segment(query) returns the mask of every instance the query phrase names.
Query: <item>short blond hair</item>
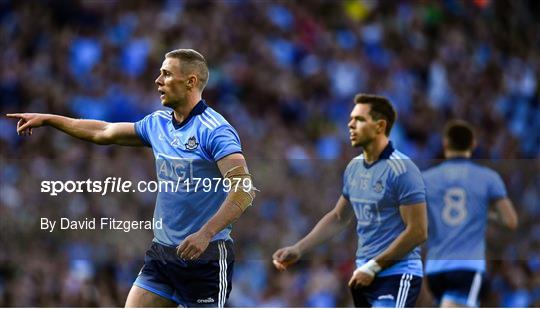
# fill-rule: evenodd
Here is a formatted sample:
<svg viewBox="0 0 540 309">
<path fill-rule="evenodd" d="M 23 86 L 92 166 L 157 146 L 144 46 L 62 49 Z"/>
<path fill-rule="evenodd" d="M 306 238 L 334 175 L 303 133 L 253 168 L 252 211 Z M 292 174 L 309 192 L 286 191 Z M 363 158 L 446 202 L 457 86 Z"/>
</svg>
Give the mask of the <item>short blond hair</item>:
<svg viewBox="0 0 540 309">
<path fill-rule="evenodd" d="M 192 49 L 176 49 L 165 54 L 165 58 L 175 58 L 180 60 L 180 65 L 182 74 L 195 74 L 200 81 L 199 88 L 202 92 L 207 84 L 209 77 L 209 72 L 206 60 L 202 54 Z"/>
</svg>

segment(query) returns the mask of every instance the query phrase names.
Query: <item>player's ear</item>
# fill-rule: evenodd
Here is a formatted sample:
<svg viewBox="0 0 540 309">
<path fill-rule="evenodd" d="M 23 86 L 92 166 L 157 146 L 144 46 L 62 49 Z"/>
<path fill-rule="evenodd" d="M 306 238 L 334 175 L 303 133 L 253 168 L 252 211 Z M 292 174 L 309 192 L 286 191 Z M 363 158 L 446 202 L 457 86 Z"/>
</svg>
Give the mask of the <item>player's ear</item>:
<svg viewBox="0 0 540 309">
<path fill-rule="evenodd" d="M 385 134 L 387 123 L 388 122 L 384 119 L 381 119 L 377 121 L 377 133 L 380 134 Z"/>
<path fill-rule="evenodd" d="M 192 88 L 196 87 L 198 80 L 197 76 L 193 74 L 190 74 L 187 79 L 186 82 L 186 88 L 189 90 L 194 89 Z"/>
</svg>

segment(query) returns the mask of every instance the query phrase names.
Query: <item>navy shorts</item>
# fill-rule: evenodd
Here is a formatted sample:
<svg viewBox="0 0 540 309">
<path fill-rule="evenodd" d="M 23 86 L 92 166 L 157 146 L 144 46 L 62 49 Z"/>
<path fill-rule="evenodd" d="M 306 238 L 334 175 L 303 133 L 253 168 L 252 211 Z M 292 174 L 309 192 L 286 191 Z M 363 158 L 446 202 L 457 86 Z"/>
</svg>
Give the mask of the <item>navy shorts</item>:
<svg viewBox="0 0 540 309">
<path fill-rule="evenodd" d="M 443 272 L 428 275 L 427 278 L 429 287 L 438 304 L 445 300 L 451 301 L 462 306 L 476 307 L 480 306 L 479 302 L 480 296 L 486 291 L 486 279 L 482 272 L 478 272 L 471 270 L 457 270 L 453 271 Z"/>
<path fill-rule="evenodd" d="M 374 281 L 368 287 L 351 290 L 355 307 L 387 307 L 401 308 L 406 307 L 414 307 L 421 289 L 422 277 L 412 275 L 412 274 L 404 273 L 406 274 L 392 275 L 380 277 L 375 277 Z"/>
<path fill-rule="evenodd" d="M 146 252 L 144 264 L 136 280 L 134 285 L 159 295 L 185 307 L 223 307 L 229 295 L 231 288 L 234 259 L 232 241 L 219 240 L 211 242 L 203 254 L 196 260 L 186 260 L 179 258 L 176 254 L 176 248 L 162 245 L 154 242 Z"/>
</svg>

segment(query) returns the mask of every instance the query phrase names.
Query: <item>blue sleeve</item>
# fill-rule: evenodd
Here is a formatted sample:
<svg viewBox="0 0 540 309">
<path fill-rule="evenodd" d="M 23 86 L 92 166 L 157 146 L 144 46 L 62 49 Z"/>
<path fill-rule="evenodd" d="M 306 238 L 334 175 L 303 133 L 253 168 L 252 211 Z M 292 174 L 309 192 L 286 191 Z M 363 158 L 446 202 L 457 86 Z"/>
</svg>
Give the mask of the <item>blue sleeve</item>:
<svg viewBox="0 0 540 309">
<path fill-rule="evenodd" d="M 489 199 L 491 201 L 496 200 L 507 197 L 507 192 L 504 183 L 501 178 L 499 174 L 495 172 L 491 175 L 488 189 Z"/>
<path fill-rule="evenodd" d="M 146 146 L 151 147 L 152 147 L 148 132 L 150 131 L 151 120 L 152 118 L 152 114 L 150 114 L 146 116 L 141 120 L 135 123 L 135 130 L 140 139 L 143 141 Z"/>
<path fill-rule="evenodd" d="M 228 155 L 235 153 L 240 153 L 242 152 L 240 140 L 238 135 L 234 129 L 229 125 L 224 125 L 218 127 L 210 133 L 208 144 L 208 152 L 213 159 L 217 161 Z"/>
<path fill-rule="evenodd" d="M 406 163 L 407 168 L 405 172 L 397 176 L 396 181 L 396 191 L 398 200 L 400 205 L 408 205 L 422 203 L 426 203 L 426 198 L 425 185 L 423 180 L 422 175 L 417 167 L 411 162 Z"/>
<path fill-rule="evenodd" d="M 347 168 L 344 173 L 343 178 L 343 183 L 342 194 L 348 201 L 350 196 L 349 194 L 348 181 L 347 182 L 348 176 L 348 168 Z"/>
</svg>

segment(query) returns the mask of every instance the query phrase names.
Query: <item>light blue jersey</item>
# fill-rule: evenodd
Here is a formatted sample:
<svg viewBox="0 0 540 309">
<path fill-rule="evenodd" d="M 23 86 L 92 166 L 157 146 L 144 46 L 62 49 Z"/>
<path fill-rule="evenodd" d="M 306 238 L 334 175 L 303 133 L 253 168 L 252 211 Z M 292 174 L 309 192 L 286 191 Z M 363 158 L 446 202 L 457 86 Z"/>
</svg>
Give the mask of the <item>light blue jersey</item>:
<svg viewBox="0 0 540 309">
<path fill-rule="evenodd" d="M 217 211 L 226 197 L 226 192 L 218 181 L 222 176 L 216 162 L 229 154 L 242 152 L 238 135 L 232 126 L 218 113 L 201 100 L 182 123 L 177 123 L 172 112 L 157 111 L 147 116 L 135 124 L 135 128 L 138 135 L 153 151 L 156 162 L 156 169 L 158 181 L 169 181 L 174 184 L 174 189 L 161 189 L 157 196 L 154 214 L 154 220 L 163 220 L 163 229 L 154 229 L 154 241 L 169 246 L 176 246 L 189 235 L 198 231 Z M 212 240 L 230 239 L 231 225 L 214 236 Z M 213 183 L 209 186 L 203 187 L 201 182 L 206 180 Z"/>
<path fill-rule="evenodd" d="M 370 165 L 366 163 L 362 155 L 352 160 L 345 171 L 344 176 L 343 196 L 350 201 L 357 219 L 358 247 L 356 255 L 356 262 L 359 267 L 370 259 L 374 258 L 385 250 L 406 228 L 400 214 L 399 207 L 425 202 L 425 186 L 420 172 L 416 165 L 406 156 L 393 148 L 392 143 L 390 142 L 381 154 L 379 160 Z M 419 248 L 415 248 L 401 260 L 380 272 L 378 276 L 385 276 L 408 273 L 418 276 L 422 276 L 422 265 Z"/>
<path fill-rule="evenodd" d="M 488 207 L 492 201 L 503 198 L 507 196 L 505 187 L 499 175 L 489 168 L 478 165 L 467 159 L 461 158 L 448 160 L 424 172 L 428 204 L 429 234 L 427 245 L 426 272 L 428 274 L 459 269 L 485 272 L 485 235 Z"/>
</svg>

